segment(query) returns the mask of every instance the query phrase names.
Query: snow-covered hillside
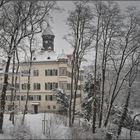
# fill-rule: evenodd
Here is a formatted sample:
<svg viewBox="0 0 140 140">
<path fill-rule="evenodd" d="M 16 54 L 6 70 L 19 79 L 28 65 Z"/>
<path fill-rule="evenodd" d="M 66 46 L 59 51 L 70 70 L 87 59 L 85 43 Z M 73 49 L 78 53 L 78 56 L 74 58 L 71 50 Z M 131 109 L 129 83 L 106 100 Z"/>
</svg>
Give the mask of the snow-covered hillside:
<svg viewBox="0 0 140 140">
<path fill-rule="evenodd" d="M 76 120 L 76 125 L 73 127 L 68 127 L 68 119 L 64 116 L 56 114 L 46 113 L 40 113 L 38 114 L 26 114 L 25 121 L 24 125 L 21 125 L 22 114 L 15 115 L 15 126 L 13 126 L 11 121 L 9 121 L 9 114 L 5 114 L 4 117 L 4 129 L 3 127 L 4 134 L 0 134 L 0 139 L 87 139 L 91 138 L 90 139 L 96 138 L 94 139 L 104 139 L 107 131 L 111 132 L 115 131 L 115 127 L 117 127 L 117 125 L 109 125 L 109 128 L 100 128 L 102 129 L 97 128 L 95 135 L 94 133 L 93 135 L 91 129 L 89 129 L 83 119 Z M 129 130 L 124 128 L 123 127 L 121 137 L 119 138 L 129 139 Z M 137 132 L 133 132 L 133 138 L 137 139 L 140 138 L 140 133 L 138 130 Z M 44 119 L 45 121 L 45 127 L 44 124 Z"/>
<path fill-rule="evenodd" d="M 68 127 L 64 126 L 66 125 L 65 119 L 66 119 L 64 116 L 56 115 L 49 113 L 42 113 L 38 114 L 26 114 L 25 125 L 21 125 L 22 114 L 16 115 L 15 118 L 15 126 L 13 126 L 11 121 L 9 121 L 9 114 L 5 114 L 4 117 L 4 134 L 2 134 L 0 135 L 0 139 L 5 139 L 16 138 L 17 140 L 18 136 L 20 139 L 43 139 L 47 138 L 52 139 L 57 139 L 55 138 L 64 139 L 65 137 L 64 133 L 65 134 L 67 133 Z M 45 126 L 44 125 L 44 118 L 45 120 Z M 44 133 L 44 128 L 45 128 L 45 132 Z"/>
</svg>

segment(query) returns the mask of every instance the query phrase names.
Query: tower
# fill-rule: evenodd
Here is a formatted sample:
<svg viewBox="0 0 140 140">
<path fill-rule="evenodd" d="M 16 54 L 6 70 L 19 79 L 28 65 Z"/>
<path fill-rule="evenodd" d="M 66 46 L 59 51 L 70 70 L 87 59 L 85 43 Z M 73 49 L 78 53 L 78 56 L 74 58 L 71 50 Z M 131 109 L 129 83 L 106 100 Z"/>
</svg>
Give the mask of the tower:
<svg viewBox="0 0 140 140">
<path fill-rule="evenodd" d="M 42 34 L 43 44 L 43 49 L 46 51 L 54 51 L 54 40 L 55 36 L 52 31 L 49 24 L 47 24 L 47 28 L 45 29 L 44 30 Z"/>
</svg>

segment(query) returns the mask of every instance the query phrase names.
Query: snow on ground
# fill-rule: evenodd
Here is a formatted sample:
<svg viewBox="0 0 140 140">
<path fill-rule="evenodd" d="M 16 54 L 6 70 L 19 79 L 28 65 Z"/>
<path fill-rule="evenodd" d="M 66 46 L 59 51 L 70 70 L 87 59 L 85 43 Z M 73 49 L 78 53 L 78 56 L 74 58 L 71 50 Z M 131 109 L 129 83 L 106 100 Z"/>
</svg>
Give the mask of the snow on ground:
<svg viewBox="0 0 140 140">
<path fill-rule="evenodd" d="M 25 119 L 25 121 L 24 125 L 21 125 L 21 121 L 23 114 L 21 114 L 15 115 L 15 126 L 12 125 L 11 121 L 9 121 L 9 114 L 5 114 L 4 117 L 4 123 L 3 128 L 4 134 L 0 134 L 0 139 L 87 139 L 91 138 L 90 139 L 96 138 L 94 139 L 101 139 L 105 138 L 106 132 L 112 132 L 114 133 L 117 129 L 117 125 L 110 126 L 110 129 L 107 130 L 106 128 L 99 129 L 95 130 L 98 131 L 94 134 L 93 135 L 91 129 L 87 130 L 86 131 L 87 123 L 84 127 L 83 119 L 76 119 L 76 125 L 72 128 L 67 127 L 68 121 L 65 116 L 60 115 L 56 114 L 48 113 L 39 113 L 37 114 L 26 114 Z M 123 128 L 122 131 L 121 137 L 119 138 L 125 139 L 129 139 L 129 132 L 130 130 Z M 134 139 L 136 139 L 140 138 L 140 132 L 138 131 L 133 131 L 132 135 Z M 45 120 L 45 132 L 44 129 L 44 118 Z"/>
<path fill-rule="evenodd" d="M 59 115 L 49 113 L 43 114 L 45 113 L 42 113 L 38 114 L 30 114 L 26 115 L 26 121 L 28 125 L 29 125 L 31 130 L 34 136 L 35 134 L 37 137 L 38 139 L 38 137 L 42 138 L 46 138 L 47 135 L 47 138 L 54 139 L 58 138 L 62 139 L 65 138 L 65 134 L 67 129 L 66 125 L 65 127 L 62 119 L 61 121 L 61 116 Z M 44 121 L 44 114 L 45 116 L 45 121 L 46 119 L 45 126 L 45 130 L 46 128 L 45 134 L 46 136 L 43 135 Z"/>
<path fill-rule="evenodd" d="M 125 128 L 122 129 L 121 138 L 124 139 L 130 139 L 130 130 Z M 135 139 L 140 139 L 140 131 L 133 131 L 132 134 L 132 138 Z"/>
<path fill-rule="evenodd" d="M 8 136 L 4 134 L 0 134 L 0 139 L 12 139 L 12 137 L 10 136 Z"/>
<path fill-rule="evenodd" d="M 68 131 L 69 131 L 67 126 L 66 128 L 66 118 L 63 116 L 55 114 L 47 113 L 41 113 L 37 114 L 26 114 L 25 121 L 25 127 L 20 128 L 22 127 L 18 124 L 20 123 L 22 118 L 22 114 L 16 115 L 15 118 L 15 123 L 16 127 L 13 127 L 12 123 L 9 120 L 9 114 L 5 114 L 4 117 L 4 122 L 3 126 L 4 134 L 2 134 L 0 135 L 0 139 L 8 139 L 17 137 L 17 135 L 20 135 L 20 137 L 22 137 L 20 131 L 31 131 L 31 136 L 33 137 L 28 136 L 28 137 L 25 138 L 42 139 L 61 139 L 65 139 L 67 136 Z M 46 131 L 44 133 L 44 127 L 43 122 L 45 116 L 45 129 Z M 28 132 L 24 132 L 25 136 L 26 134 Z M 17 130 L 18 131 L 19 131 L 20 134 L 18 134 Z M 17 134 L 13 134 L 16 132 Z M 29 135 L 29 133 L 27 134 Z M 24 130 L 25 129 L 27 130 Z"/>
</svg>

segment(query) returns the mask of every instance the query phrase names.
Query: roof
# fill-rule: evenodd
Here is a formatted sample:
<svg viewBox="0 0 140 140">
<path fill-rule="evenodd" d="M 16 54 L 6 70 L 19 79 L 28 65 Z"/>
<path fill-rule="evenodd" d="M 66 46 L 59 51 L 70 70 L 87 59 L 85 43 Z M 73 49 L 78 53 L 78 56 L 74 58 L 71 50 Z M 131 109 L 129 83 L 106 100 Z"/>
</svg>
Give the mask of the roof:
<svg viewBox="0 0 140 140">
<path fill-rule="evenodd" d="M 49 24 L 48 23 L 46 30 L 45 28 L 42 34 L 43 35 L 53 35 L 54 37 L 54 35 Z"/>
<path fill-rule="evenodd" d="M 49 51 L 51 52 L 47 51 L 41 51 L 37 52 L 34 56 L 34 61 L 33 59 L 34 62 L 43 61 L 57 61 L 58 60 L 57 55 L 54 51 Z"/>
</svg>

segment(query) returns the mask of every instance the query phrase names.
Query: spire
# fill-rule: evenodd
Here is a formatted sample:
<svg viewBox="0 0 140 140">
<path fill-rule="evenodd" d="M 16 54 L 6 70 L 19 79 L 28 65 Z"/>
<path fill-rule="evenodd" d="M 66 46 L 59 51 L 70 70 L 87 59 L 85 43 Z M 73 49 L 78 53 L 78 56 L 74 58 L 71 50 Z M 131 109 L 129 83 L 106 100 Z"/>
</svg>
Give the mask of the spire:
<svg viewBox="0 0 140 140">
<path fill-rule="evenodd" d="M 46 20 L 47 26 L 48 27 L 44 28 L 42 35 L 53 35 L 54 36 L 53 32 L 52 32 L 49 21 L 50 16 L 49 18 L 49 12 L 47 16 L 46 15 Z M 46 26 L 45 24 L 44 26 Z"/>
<path fill-rule="evenodd" d="M 53 35 L 54 37 L 54 35 L 48 22 L 47 25 L 46 30 L 45 28 L 42 34 L 43 35 Z"/>
<path fill-rule="evenodd" d="M 67 57 L 64 51 L 64 49 L 62 49 L 62 53 L 58 56 L 58 59 L 67 59 Z"/>
</svg>

